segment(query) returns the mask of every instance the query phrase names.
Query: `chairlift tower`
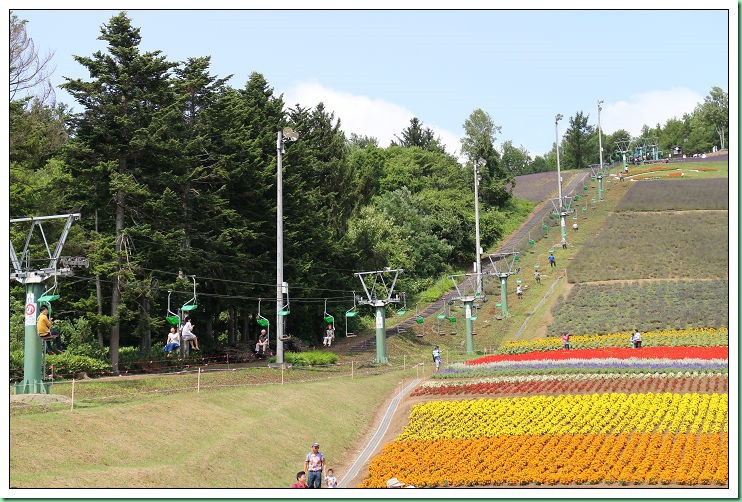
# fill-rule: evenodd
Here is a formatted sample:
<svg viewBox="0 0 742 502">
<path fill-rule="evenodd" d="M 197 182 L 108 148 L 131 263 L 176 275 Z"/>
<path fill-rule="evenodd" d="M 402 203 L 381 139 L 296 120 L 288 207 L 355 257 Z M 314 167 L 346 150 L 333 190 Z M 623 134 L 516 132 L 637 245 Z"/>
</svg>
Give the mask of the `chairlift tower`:
<svg viewBox="0 0 742 502">
<path fill-rule="evenodd" d="M 481 297 L 481 294 L 471 287 L 471 282 L 470 278 L 473 277 L 477 282 L 481 280 L 480 274 L 460 274 L 449 276 L 453 282 L 458 296 L 453 300 L 460 300 L 464 303 L 466 326 L 466 354 L 474 354 L 473 333 L 473 322 L 477 316 L 472 313 L 473 302 L 477 299 Z M 467 279 L 460 281 L 461 289 L 457 282 L 457 278 L 465 277 Z M 464 293 L 462 295 L 462 289 Z"/>
<path fill-rule="evenodd" d="M 518 264 L 520 257 L 517 251 L 502 253 L 488 255 L 493 271 L 488 274 L 500 278 L 501 290 L 501 305 L 503 317 L 510 315 L 507 304 L 507 281 L 509 276 L 520 272 L 520 268 Z"/>
<path fill-rule="evenodd" d="M 659 145 L 658 138 L 654 137 L 645 138 L 645 144 L 646 152 L 651 155 L 651 160 L 655 162 L 659 160 L 659 156 L 662 152 L 659 151 Z"/>
<path fill-rule="evenodd" d="M 627 153 L 631 152 L 631 140 L 620 140 L 616 142 L 616 152 L 621 154 L 622 158 L 623 168 L 626 171 L 628 167 Z"/>
<path fill-rule="evenodd" d="M 593 165 L 589 165 L 591 172 L 591 178 L 597 179 L 598 183 L 598 200 L 603 201 L 603 170 L 602 166 Z"/>
<path fill-rule="evenodd" d="M 555 217 L 559 217 L 560 223 L 561 236 L 565 239 L 567 234 L 566 229 L 566 217 L 574 213 L 574 209 L 571 207 L 574 196 L 560 196 L 560 198 L 551 199 L 553 208 L 552 213 Z"/>
<path fill-rule="evenodd" d="M 390 303 L 397 303 L 400 299 L 399 294 L 393 297 L 393 292 L 398 276 L 404 269 L 392 269 L 388 267 L 380 271 L 358 272 L 353 274 L 360 279 L 366 298 L 359 297 L 358 305 L 370 305 L 374 307 L 375 311 L 376 346 L 376 363 L 387 363 L 388 359 L 386 353 L 386 331 L 385 324 L 386 306 Z"/>
<path fill-rule="evenodd" d="M 59 276 L 67 276 L 72 274 L 70 267 L 60 267 L 60 255 L 73 222 L 80 219 L 80 213 L 71 214 L 10 219 L 10 224 L 26 223 L 30 222 L 31 226 L 26 238 L 23 250 L 19 258 L 11 240 L 9 245 L 11 268 L 10 277 L 25 285 L 24 358 L 24 379 L 15 385 L 15 394 L 48 394 L 50 383 L 43 380 L 42 369 L 43 352 L 37 330 L 37 320 L 40 303 L 52 301 L 59 298 L 59 295 L 45 295 L 43 284 L 49 278 L 55 279 Z M 31 263 L 31 244 L 37 227 L 50 262 L 46 268 L 34 269 Z M 65 219 L 66 221 L 53 253 L 43 228 L 43 222 L 57 219 Z"/>
</svg>

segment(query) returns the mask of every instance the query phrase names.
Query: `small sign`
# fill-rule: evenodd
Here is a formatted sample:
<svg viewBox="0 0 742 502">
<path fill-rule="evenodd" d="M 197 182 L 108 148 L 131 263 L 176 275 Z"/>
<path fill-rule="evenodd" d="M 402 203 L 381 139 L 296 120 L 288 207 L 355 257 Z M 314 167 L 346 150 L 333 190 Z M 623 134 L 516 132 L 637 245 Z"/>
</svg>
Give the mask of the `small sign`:
<svg viewBox="0 0 742 502">
<path fill-rule="evenodd" d="M 25 315 L 25 326 L 36 326 L 36 309 L 35 298 L 33 293 L 28 293 L 26 298 Z"/>
<path fill-rule="evenodd" d="M 383 329 L 384 327 L 384 318 L 382 314 L 382 310 L 381 309 L 377 309 L 376 314 L 376 329 Z"/>
</svg>

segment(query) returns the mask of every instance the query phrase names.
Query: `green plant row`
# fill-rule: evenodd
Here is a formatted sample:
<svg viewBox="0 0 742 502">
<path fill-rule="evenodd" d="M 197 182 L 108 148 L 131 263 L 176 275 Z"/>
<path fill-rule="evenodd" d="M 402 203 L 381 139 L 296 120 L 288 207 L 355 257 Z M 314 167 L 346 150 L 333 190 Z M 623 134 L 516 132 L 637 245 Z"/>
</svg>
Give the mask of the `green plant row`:
<svg viewBox="0 0 742 502">
<path fill-rule="evenodd" d="M 681 180 L 663 180 L 650 183 L 634 183 L 630 189 L 617 205 L 615 211 L 651 211 L 674 210 L 696 210 L 700 209 L 711 210 L 729 209 L 729 181 L 726 177 L 717 179 Z"/>
<path fill-rule="evenodd" d="M 701 279 L 718 279 L 727 278 L 729 273 L 729 211 L 695 212 L 683 211 L 679 212 L 628 212 L 616 213 L 609 216 L 601 233 L 582 247 L 569 266 L 567 272 L 568 281 L 573 283 L 643 279 L 669 279 L 679 277 Z"/>
<path fill-rule="evenodd" d="M 619 284 L 578 284 L 573 287 L 567 298 L 561 297 L 552 309 L 553 321 L 547 332 L 547 336 L 559 336 L 564 330 L 574 334 L 585 333 L 606 333 L 625 332 L 630 330 L 653 331 L 673 329 L 700 328 L 711 326 L 723 327 L 729 325 L 729 280 L 704 281 L 663 281 L 642 283 L 634 282 Z"/>
</svg>

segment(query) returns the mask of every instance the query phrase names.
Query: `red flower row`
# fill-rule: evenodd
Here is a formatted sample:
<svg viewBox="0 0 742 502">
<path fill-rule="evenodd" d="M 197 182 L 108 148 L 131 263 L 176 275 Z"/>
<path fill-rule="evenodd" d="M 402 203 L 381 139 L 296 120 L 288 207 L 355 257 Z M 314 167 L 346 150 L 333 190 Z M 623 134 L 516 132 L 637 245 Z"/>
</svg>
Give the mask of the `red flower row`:
<svg viewBox="0 0 742 502">
<path fill-rule="evenodd" d="M 610 358 L 621 359 L 637 358 L 648 359 L 701 359 L 705 360 L 716 359 L 728 359 L 728 346 L 700 347 L 677 346 L 673 347 L 660 346 L 658 347 L 646 347 L 637 349 L 626 347 L 613 347 L 589 349 L 581 349 L 546 351 L 538 351 L 520 354 L 500 354 L 490 355 L 467 361 L 466 365 L 474 365 L 505 361 L 532 361 L 578 359 L 606 359 Z"/>
</svg>

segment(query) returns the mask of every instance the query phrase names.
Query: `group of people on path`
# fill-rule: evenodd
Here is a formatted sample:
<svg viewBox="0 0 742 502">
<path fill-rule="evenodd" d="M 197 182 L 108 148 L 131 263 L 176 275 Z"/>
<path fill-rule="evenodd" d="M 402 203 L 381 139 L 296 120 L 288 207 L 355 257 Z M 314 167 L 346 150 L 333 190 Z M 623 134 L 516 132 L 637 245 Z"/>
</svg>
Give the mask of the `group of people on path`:
<svg viewBox="0 0 742 502">
<path fill-rule="evenodd" d="M 314 442 L 309 453 L 306 455 L 304 463 L 304 470 L 296 473 L 296 482 L 290 488 L 322 488 L 323 475 L 326 465 L 325 457 L 319 450 L 320 446 L 318 442 Z M 337 488 L 338 484 L 337 479 L 334 474 L 333 469 L 328 468 L 324 477 L 325 485 L 328 488 Z"/>
<path fill-rule="evenodd" d="M 191 317 L 186 317 L 185 322 L 181 327 L 177 328 L 173 325 L 168 334 L 166 344 L 162 351 L 167 353 L 168 358 L 172 357 L 172 353 L 176 350 L 180 348 L 181 342 L 188 343 L 191 350 L 200 351 L 197 337 L 194 333 L 194 326 Z"/>
</svg>

